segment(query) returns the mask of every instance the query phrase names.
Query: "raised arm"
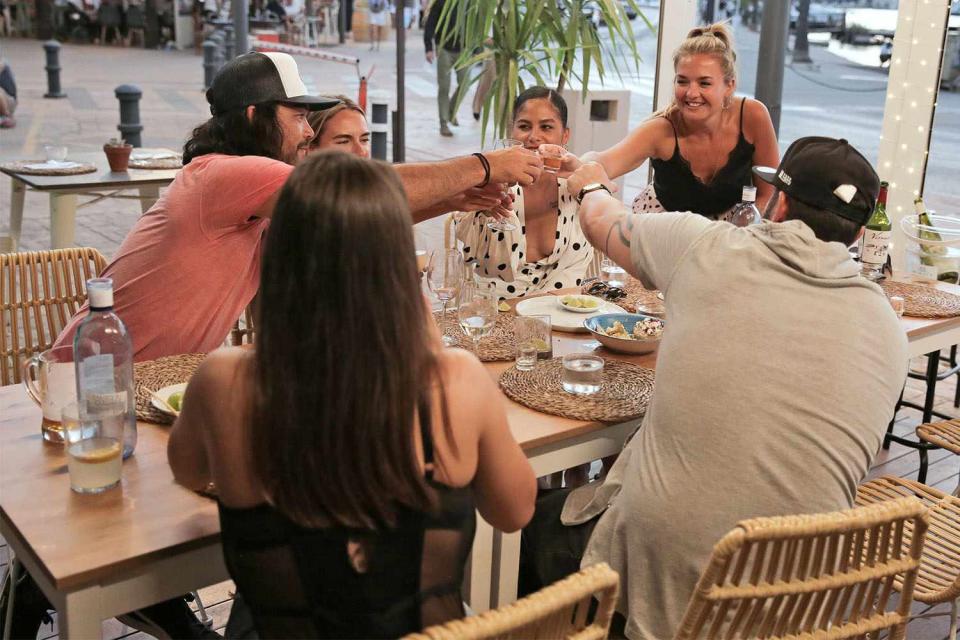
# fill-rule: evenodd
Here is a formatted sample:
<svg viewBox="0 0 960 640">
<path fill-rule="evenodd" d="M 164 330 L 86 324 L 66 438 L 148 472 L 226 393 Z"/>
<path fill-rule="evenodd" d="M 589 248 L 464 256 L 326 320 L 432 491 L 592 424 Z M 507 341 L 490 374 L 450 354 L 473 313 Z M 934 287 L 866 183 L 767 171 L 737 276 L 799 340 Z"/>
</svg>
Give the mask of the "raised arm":
<svg viewBox="0 0 960 640">
<path fill-rule="evenodd" d="M 671 150 L 673 143 L 673 130 L 666 118 L 658 117 L 646 121 L 629 133 L 626 138 L 612 147 L 600 152 L 592 151 L 583 155 L 580 160 L 584 163 L 592 161 L 599 163 L 611 179 L 615 179 L 635 169 L 651 157 L 662 157 L 672 152 L 665 146 L 668 142 Z"/>
<path fill-rule="evenodd" d="M 408 164 L 399 164 L 394 166 L 403 182 L 414 221 L 419 222 L 437 215 L 436 205 L 482 183 L 485 177 L 484 165 L 476 156 L 467 156 L 443 161 Z M 519 147 L 483 153 L 490 165 L 490 183 L 518 183 L 522 185 L 532 184 L 539 176 L 542 170 L 542 162 L 536 153 Z"/>
</svg>

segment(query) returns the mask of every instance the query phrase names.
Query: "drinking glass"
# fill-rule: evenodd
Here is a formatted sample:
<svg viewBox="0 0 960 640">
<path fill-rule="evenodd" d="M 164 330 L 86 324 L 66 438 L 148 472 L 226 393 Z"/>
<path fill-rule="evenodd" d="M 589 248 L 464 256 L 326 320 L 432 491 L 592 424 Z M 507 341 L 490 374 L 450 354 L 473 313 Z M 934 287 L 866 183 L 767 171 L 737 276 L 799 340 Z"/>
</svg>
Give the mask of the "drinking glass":
<svg viewBox="0 0 960 640">
<path fill-rule="evenodd" d="M 538 151 L 543 161 L 544 171 L 555 174 L 557 174 L 561 166 L 563 157 L 566 152 L 565 148 L 561 145 L 551 144 L 540 144 Z"/>
<path fill-rule="evenodd" d="M 63 408 L 61 420 L 68 459 L 68 469 L 72 491 L 87 494 L 100 493 L 118 485 L 121 477 L 122 454 L 123 412 L 119 413 L 121 420 L 105 420 L 84 415 L 76 402 L 71 402 Z"/>
<path fill-rule="evenodd" d="M 564 391 L 578 395 L 590 395 L 596 393 L 601 389 L 604 361 L 602 357 L 587 353 L 574 353 L 563 356 L 562 384 Z"/>
<path fill-rule="evenodd" d="M 626 270 L 608 257 L 604 256 L 601 262 L 601 280 L 610 287 L 614 287 L 621 288 L 625 286 L 626 282 Z"/>
<path fill-rule="evenodd" d="M 905 301 L 903 297 L 897 296 L 891 296 L 889 299 L 890 303 L 898 317 L 902 317 L 904 313 L 905 307 Z"/>
<path fill-rule="evenodd" d="M 458 249 L 446 249 L 433 252 L 428 259 L 427 270 L 428 285 L 431 291 L 442 304 L 441 325 L 441 333 L 446 323 L 446 314 L 449 301 L 457 297 L 463 281 L 465 272 L 463 257 Z M 444 346 L 453 346 L 455 341 L 444 334 L 443 340 Z"/>
<path fill-rule="evenodd" d="M 460 304 L 458 310 L 458 321 L 465 334 L 473 340 L 474 346 L 474 353 L 479 356 L 479 344 L 481 339 L 492 331 L 498 315 L 497 300 L 494 288 L 475 283 L 465 283 L 460 292 Z"/>
<path fill-rule="evenodd" d="M 511 231 L 517 229 L 517 226 L 508 220 L 493 220 L 487 223 L 489 229 L 500 232 Z M 494 144 L 494 149 L 506 149 L 514 147 L 523 146 L 523 143 L 517 140 L 511 139 L 499 139 Z"/>
<path fill-rule="evenodd" d="M 517 346 L 517 354 L 516 365 L 519 370 L 532 370 L 537 359 L 548 359 L 552 357 L 551 330 L 551 316 L 547 315 L 518 316 L 514 323 L 514 335 Z"/>
<path fill-rule="evenodd" d="M 41 429 L 43 439 L 52 442 L 63 442 L 64 438 L 61 421 L 63 408 L 68 404 L 76 401 L 76 377 L 72 345 L 67 345 L 50 349 L 35 355 L 23 363 L 22 375 L 23 383 L 32 399 L 41 406 L 43 415 Z"/>
<path fill-rule="evenodd" d="M 45 145 L 44 149 L 46 160 L 49 162 L 64 162 L 66 159 L 68 151 L 68 147 L 61 145 Z"/>
</svg>

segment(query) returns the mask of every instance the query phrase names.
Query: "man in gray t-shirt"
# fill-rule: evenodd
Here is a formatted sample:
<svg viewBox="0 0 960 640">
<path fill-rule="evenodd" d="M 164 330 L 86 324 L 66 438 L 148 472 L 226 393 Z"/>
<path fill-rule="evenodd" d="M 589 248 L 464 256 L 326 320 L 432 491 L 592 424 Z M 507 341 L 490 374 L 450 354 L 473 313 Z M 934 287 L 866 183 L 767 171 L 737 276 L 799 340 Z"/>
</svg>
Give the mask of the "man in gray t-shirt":
<svg viewBox="0 0 960 640">
<path fill-rule="evenodd" d="M 664 292 L 667 322 L 658 357 L 655 389 L 643 424 L 602 483 L 592 483 L 568 495 L 549 496 L 524 533 L 524 585 L 528 589 L 558 577 L 549 572 L 574 570 L 581 554 L 584 566 L 604 560 L 622 575 L 618 611 L 626 617 L 625 634 L 631 638 L 672 638 L 714 544 L 742 518 L 830 511 L 849 507 L 877 452 L 906 375 L 907 355 L 905 334 L 880 288 L 862 277 L 847 251 L 871 213 L 879 188 L 878 177 L 864 157 L 843 140 L 804 137 L 789 147 L 778 169 L 756 173 L 779 189 L 768 204 L 765 224 L 742 228 L 689 213 L 631 215 L 605 190 L 610 183 L 600 166 L 589 162 L 568 178 L 569 190 L 581 196 L 580 223 L 589 240 L 646 285 Z"/>
</svg>

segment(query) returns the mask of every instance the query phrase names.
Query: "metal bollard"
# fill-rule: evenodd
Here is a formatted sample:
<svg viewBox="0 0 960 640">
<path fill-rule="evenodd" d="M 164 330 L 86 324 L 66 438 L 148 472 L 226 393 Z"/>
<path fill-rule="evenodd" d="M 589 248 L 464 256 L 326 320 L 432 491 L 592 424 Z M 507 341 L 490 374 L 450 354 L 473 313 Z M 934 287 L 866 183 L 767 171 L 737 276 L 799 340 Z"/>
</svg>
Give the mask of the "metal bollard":
<svg viewBox="0 0 960 640">
<path fill-rule="evenodd" d="M 217 71 L 225 62 L 225 55 L 224 51 L 225 47 L 224 42 L 224 33 L 218 29 L 208 37 L 208 38 L 216 44 L 215 55 L 215 61 Z"/>
<path fill-rule="evenodd" d="M 216 53 L 217 46 L 216 42 L 208 39 L 203 42 L 203 59 L 204 81 L 204 90 L 209 89 L 217 72 Z"/>
<path fill-rule="evenodd" d="M 61 91 L 60 77 L 59 52 L 61 47 L 60 43 L 55 40 L 49 40 L 42 45 L 46 53 L 46 67 L 48 88 L 45 98 L 63 98 L 67 95 Z"/>
<path fill-rule="evenodd" d="M 225 38 L 225 57 L 226 61 L 232 60 L 235 56 L 235 45 L 234 28 L 229 25 L 224 28 Z"/>
<path fill-rule="evenodd" d="M 140 124 L 139 103 L 142 96 L 142 91 L 134 85 L 120 85 L 115 90 L 115 94 L 120 104 L 120 123 L 118 127 L 123 139 L 134 147 L 141 147 L 141 132 L 144 127 Z"/>
<path fill-rule="evenodd" d="M 387 141 L 389 106 L 388 101 L 390 96 L 384 91 L 369 91 L 368 95 L 371 105 L 371 118 L 370 122 L 371 140 L 371 153 L 373 158 L 381 160 L 387 160 Z"/>
</svg>

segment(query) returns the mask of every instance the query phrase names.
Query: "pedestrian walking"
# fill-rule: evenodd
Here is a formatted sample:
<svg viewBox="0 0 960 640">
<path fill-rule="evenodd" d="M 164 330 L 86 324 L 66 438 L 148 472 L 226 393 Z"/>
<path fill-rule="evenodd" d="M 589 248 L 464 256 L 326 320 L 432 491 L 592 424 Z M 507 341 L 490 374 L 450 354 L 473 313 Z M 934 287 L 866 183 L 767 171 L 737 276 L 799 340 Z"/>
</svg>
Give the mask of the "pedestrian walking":
<svg viewBox="0 0 960 640">
<path fill-rule="evenodd" d="M 453 137 L 450 125 L 459 126 L 452 105 L 456 105 L 468 71 L 466 67 L 455 70 L 457 78 L 457 88 L 454 94 L 450 95 L 450 74 L 462 48 L 462 34 L 456 33 L 452 20 L 441 29 L 438 23 L 446 0 L 436 0 L 430 9 L 424 31 L 424 40 L 427 62 L 431 64 L 436 60 L 437 64 L 438 94 L 438 111 L 441 135 L 445 137 Z"/>
</svg>

